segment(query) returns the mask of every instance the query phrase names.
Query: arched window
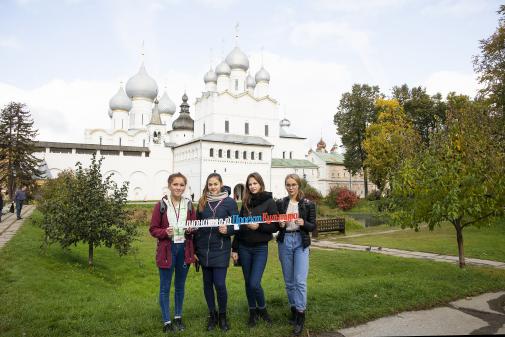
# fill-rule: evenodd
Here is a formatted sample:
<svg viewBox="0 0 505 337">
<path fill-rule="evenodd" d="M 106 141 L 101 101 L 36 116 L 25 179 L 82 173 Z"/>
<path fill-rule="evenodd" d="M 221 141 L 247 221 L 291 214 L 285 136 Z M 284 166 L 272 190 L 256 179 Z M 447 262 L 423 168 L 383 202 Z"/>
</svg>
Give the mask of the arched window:
<svg viewBox="0 0 505 337">
<path fill-rule="evenodd" d="M 245 134 L 248 135 L 249 133 L 249 124 L 247 121 L 245 124 Z"/>
<path fill-rule="evenodd" d="M 204 122 L 203 127 L 203 135 L 207 134 L 206 133 L 206 127 Z"/>
<path fill-rule="evenodd" d="M 291 160 L 292 158 L 292 151 L 290 151 L 289 156 Z"/>
<path fill-rule="evenodd" d="M 243 158 L 244 160 L 247 159 L 247 151 L 243 151 Z"/>
<path fill-rule="evenodd" d="M 120 136 L 119 140 L 119 144 L 121 147 L 122 143 L 122 139 Z"/>
<path fill-rule="evenodd" d="M 222 149 L 219 149 L 218 152 L 218 157 L 221 158 L 222 158 Z"/>
<path fill-rule="evenodd" d="M 239 152 L 237 149 L 235 152 L 235 159 L 239 159 Z"/>
<path fill-rule="evenodd" d="M 209 155 L 210 157 L 214 157 L 214 149 L 212 148 L 211 147 Z"/>
<path fill-rule="evenodd" d="M 230 159 L 231 157 L 231 150 L 228 149 L 227 152 L 227 158 Z"/>
<path fill-rule="evenodd" d="M 283 151 L 282 158 L 285 159 L 286 159 L 285 156 L 286 158 L 286 153 L 287 152 Z"/>
<path fill-rule="evenodd" d="M 229 122 L 227 119 L 225 122 L 225 133 L 229 133 Z"/>
<path fill-rule="evenodd" d="M 251 153 L 251 160 L 254 160 L 255 158 L 255 154 L 253 150 Z"/>
<path fill-rule="evenodd" d="M 100 136 L 99 139 L 99 144 L 102 145 L 102 136 Z"/>
<path fill-rule="evenodd" d="M 259 160 L 262 160 L 262 152 L 259 152 L 258 157 Z"/>
<path fill-rule="evenodd" d="M 238 91 L 238 79 L 235 79 L 235 90 Z"/>
</svg>

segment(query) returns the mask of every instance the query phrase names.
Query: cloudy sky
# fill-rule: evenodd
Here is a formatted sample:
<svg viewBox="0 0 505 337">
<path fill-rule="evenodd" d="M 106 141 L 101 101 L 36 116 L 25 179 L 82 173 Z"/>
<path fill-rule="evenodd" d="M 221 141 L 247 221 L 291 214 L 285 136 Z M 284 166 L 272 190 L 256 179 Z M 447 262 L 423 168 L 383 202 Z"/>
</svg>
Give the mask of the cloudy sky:
<svg viewBox="0 0 505 337">
<path fill-rule="evenodd" d="M 490 35 L 498 24 L 496 12 L 501 2 L 488 0 L 330 0 L 284 1 L 197 0 L 0 0 L 0 106 L 12 100 L 24 102 L 29 105 L 39 131 L 39 140 L 77 142 L 83 142 L 85 128 L 109 127 L 108 102 L 120 84 L 137 72 L 141 60 L 142 40 L 144 44 L 146 69 L 156 80 L 161 92 L 166 88 L 170 97 L 178 105 L 185 89 L 192 103 L 204 88 L 203 75 L 212 63 L 214 67 L 234 47 L 234 26 L 239 22 L 239 46 L 250 57 L 253 73 L 261 66 L 262 54 L 265 68 L 271 73 L 271 95 L 280 102 L 280 110 L 292 123 L 292 131 L 307 138 L 307 149 L 314 146 L 322 135 L 329 145 L 337 140 L 333 119 L 341 94 L 350 90 L 353 83 L 378 84 L 384 93 L 389 94 L 392 86 L 406 83 L 410 86 L 425 86 L 430 93 L 455 91 L 473 96 L 478 88 L 471 62 L 472 56 L 478 53 L 478 41 Z"/>
</svg>

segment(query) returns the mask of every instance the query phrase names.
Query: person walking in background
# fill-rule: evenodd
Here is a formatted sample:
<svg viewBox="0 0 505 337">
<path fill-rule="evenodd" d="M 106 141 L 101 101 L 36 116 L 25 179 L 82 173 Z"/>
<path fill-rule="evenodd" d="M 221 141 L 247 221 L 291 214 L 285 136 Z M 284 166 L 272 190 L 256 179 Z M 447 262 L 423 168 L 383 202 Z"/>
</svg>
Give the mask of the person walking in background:
<svg viewBox="0 0 505 337">
<path fill-rule="evenodd" d="M 182 197 L 188 181 L 182 173 L 174 173 L 169 176 L 168 180 L 169 196 L 164 198 L 154 206 L 149 232 L 157 239 L 156 263 L 159 270 L 160 284 L 159 299 L 164 326 L 163 332 L 177 331 L 185 331 L 185 326 L 182 320 L 182 313 L 186 280 L 190 265 L 195 261 L 194 257 L 193 238 L 192 231 L 183 227 L 187 220 L 193 220 L 197 218 L 191 200 Z M 172 277 L 175 272 L 174 313 L 174 320 L 172 324 L 170 313 L 170 292 Z"/>
<path fill-rule="evenodd" d="M 303 330 L 305 321 L 305 313 L 307 302 L 307 279 L 309 267 L 309 247 L 311 243 L 310 234 L 316 227 L 316 213 L 315 204 L 306 198 L 300 188 L 301 184 L 301 180 L 299 176 L 295 174 L 288 174 L 285 179 L 285 187 L 289 196 L 277 201 L 277 207 L 280 214 L 298 213 L 298 218 L 293 221 L 287 222 L 279 222 L 279 233 L 277 237 L 279 258 L 281 265 L 289 304 L 291 308 L 291 317 L 289 322 L 294 325 L 293 334 L 300 335 Z"/>
<path fill-rule="evenodd" d="M 231 241 L 230 237 L 234 234 L 234 226 L 224 224 L 217 227 L 206 227 L 198 228 L 195 233 L 195 245 L 197 257 L 202 268 L 204 293 L 209 312 L 207 327 L 208 331 L 213 330 L 218 323 L 221 330 L 226 331 L 231 329 L 227 319 L 227 298 L 226 279 L 227 269 L 229 265 L 231 250 Z M 223 187 L 223 181 L 221 176 L 217 173 L 213 173 L 208 176 L 198 207 L 198 219 L 223 219 L 238 214 L 237 204 Z M 215 297 L 217 297 L 218 307 L 219 311 L 216 311 L 216 302 Z"/>
<path fill-rule="evenodd" d="M 14 198 L 16 210 L 17 220 L 22 219 L 21 215 L 21 211 L 24 203 L 27 197 L 26 192 L 26 186 L 21 187 L 23 188 L 17 190 L 15 194 L 15 198 Z"/>
<path fill-rule="evenodd" d="M 249 314 L 248 325 L 251 327 L 255 326 L 259 317 L 269 324 L 273 323 L 267 311 L 265 297 L 261 282 L 268 258 L 268 242 L 273 238 L 272 233 L 277 232 L 277 224 L 272 222 L 268 224 L 262 222 L 243 225 L 241 225 L 239 231 L 235 234 L 232 246 L 232 258 L 235 262 L 240 261 L 244 277 L 245 287 L 249 310 Z M 246 187 L 244 195 L 243 202 L 240 212 L 240 217 L 259 216 L 265 213 L 270 215 L 278 213 L 276 204 L 272 197 L 272 193 L 265 191 L 265 184 L 260 174 L 255 172 L 248 175 L 246 182 Z"/>
</svg>

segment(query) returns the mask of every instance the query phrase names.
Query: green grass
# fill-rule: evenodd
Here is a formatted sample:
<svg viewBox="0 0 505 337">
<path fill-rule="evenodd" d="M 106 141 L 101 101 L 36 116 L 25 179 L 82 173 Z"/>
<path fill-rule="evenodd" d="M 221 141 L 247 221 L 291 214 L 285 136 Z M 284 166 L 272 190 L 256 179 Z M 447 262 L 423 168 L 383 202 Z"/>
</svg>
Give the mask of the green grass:
<svg viewBox="0 0 505 337">
<path fill-rule="evenodd" d="M 56 245 L 41 250 L 42 230 L 27 222 L 10 242 L 0 250 L 0 336 L 162 336 L 158 298 L 159 274 L 154 263 L 155 240 L 147 234 L 147 227 L 142 227 L 143 234 L 136 246 L 137 254 L 120 258 L 113 249 L 96 248 L 94 271 L 87 269 L 87 247 L 81 244 L 66 252 Z M 331 331 L 401 311 L 426 308 L 442 304 L 455 299 L 505 288 L 505 271 L 470 267 L 460 270 L 456 265 L 406 259 L 352 251 L 329 251 L 312 249 L 308 286 L 307 328 L 312 332 Z M 290 335 L 291 327 L 286 323 L 287 307 L 283 280 L 277 256 L 276 244 L 272 243 L 263 282 L 268 307 L 275 324 L 271 329 L 262 324 L 253 330 L 246 327 L 247 309 L 241 269 L 230 267 L 227 280 L 229 296 L 229 314 L 232 328 L 226 335 L 220 332 L 206 333 L 204 329 L 207 311 L 202 289 L 201 273 L 196 273 L 193 268 L 188 275 L 184 313 L 187 331 L 177 335 L 182 336 L 286 336 Z"/>
<path fill-rule="evenodd" d="M 336 241 L 354 244 L 378 246 L 416 251 L 430 252 L 448 255 L 458 255 L 457 248 L 455 229 L 450 223 L 445 223 L 439 227 L 435 227 L 433 231 L 429 231 L 428 227 L 422 227 L 417 233 L 412 229 L 406 229 L 393 233 L 347 238 L 343 236 L 332 235 L 331 239 Z M 468 227 L 463 230 L 464 246 L 465 256 L 469 257 L 492 260 L 505 261 L 505 217 L 495 221 L 492 225 L 479 228 L 475 227 Z M 378 228 L 368 228 L 362 231 L 362 233 L 372 233 L 379 230 L 397 229 L 400 227 L 378 226 Z"/>
</svg>

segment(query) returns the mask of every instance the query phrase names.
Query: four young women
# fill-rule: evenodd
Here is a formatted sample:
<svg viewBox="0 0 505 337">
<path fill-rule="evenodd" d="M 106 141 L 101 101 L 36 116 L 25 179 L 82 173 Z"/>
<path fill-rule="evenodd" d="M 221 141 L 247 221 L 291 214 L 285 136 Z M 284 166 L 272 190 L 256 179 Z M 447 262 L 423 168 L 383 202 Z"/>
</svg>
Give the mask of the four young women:
<svg viewBox="0 0 505 337">
<path fill-rule="evenodd" d="M 196 260 L 202 268 L 204 294 L 209 312 L 207 330 L 213 330 L 218 326 L 223 332 L 231 328 L 227 318 L 227 301 L 226 276 L 231 253 L 232 260 L 242 266 L 249 312 L 248 326 L 255 327 L 260 317 L 268 324 L 273 323 L 266 309 L 266 302 L 261 280 L 267 263 L 268 253 L 268 242 L 273 238 L 272 234 L 279 231 L 277 236 L 279 255 L 289 304 L 291 308 L 290 323 L 294 325 L 293 332 L 298 336 L 303 330 L 307 297 L 307 280 L 309 261 L 310 232 L 315 229 L 315 205 L 304 197 L 300 189 L 301 181 L 297 175 L 291 174 L 286 177 L 285 184 L 288 196 L 276 202 L 272 199 L 272 193 L 265 190 L 265 185 L 260 174 L 252 173 L 246 178 L 246 186 L 241 209 L 239 214 L 235 200 L 230 198 L 228 188 L 223 185 L 222 177 L 215 172 L 209 175 L 195 212 L 190 200 L 183 197 L 187 181 L 181 173 L 171 174 L 168 180 L 170 196 L 163 199 L 154 207 L 150 229 L 151 235 L 158 239 L 156 261 L 160 275 L 160 292 L 159 297 L 164 331 L 184 330 L 185 326 L 182 322 L 182 308 L 184 297 L 184 287 L 189 265 Z M 277 214 L 298 213 L 299 217 L 291 222 L 252 223 L 241 225 L 237 231 L 233 225 L 221 225 L 216 227 L 184 228 L 185 220 L 204 219 L 224 219 L 238 214 L 242 217 L 261 216 L 265 213 L 270 215 Z M 170 318 L 169 299 L 171 280 L 175 271 L 175 310 L 173 324 Z M 230 239 L 234 234 L 233 245 Z"/>
</svg>

